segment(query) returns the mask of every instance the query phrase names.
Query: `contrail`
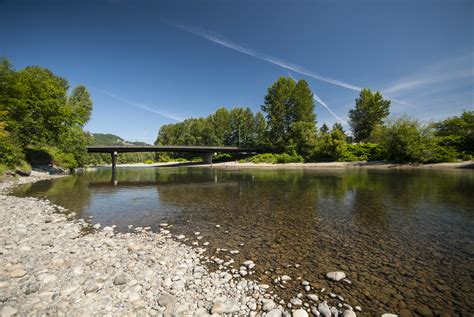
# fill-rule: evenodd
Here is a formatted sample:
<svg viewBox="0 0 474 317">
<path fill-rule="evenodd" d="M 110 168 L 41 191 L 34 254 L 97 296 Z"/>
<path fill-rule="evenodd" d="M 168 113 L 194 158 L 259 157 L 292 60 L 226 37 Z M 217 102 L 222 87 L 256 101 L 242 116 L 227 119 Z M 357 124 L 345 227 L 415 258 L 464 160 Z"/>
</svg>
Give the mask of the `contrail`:
<svg viewBox="0 0 474 317">
<path fill-rule="evenodd" d="M 134 107 L 156 114 L 178 122 L 183 120 L 183 119 L 157 110 L 147 105 L 128 100 L 112 93 L 96 88 L 88 86 L 90 87 L 90 88 L 115 99 L 122 102 Z"/>
<path fill-rule="evenodd" d="M 339 117 L 339 116 L 335 114 L 325 102 L 313 91 L 313 96 L 314 100 L 322 105 L 335 119 L 344 124 L 348 123 L 347 122 Z M 296 80 L 288 71 L 288 74 L 292 79 L 296 81 Z"/>
<path fill-rule="evenodd" d="M 320 97 L 313 92 L 314 96 L 313 95 L 314 100 L 318 102 L 324 107 L 325 107 L 328 112 L 335 118 L 340 122 L 344 124 L 348 124 L 346 123 L 348 122 L 342 119 L 333 112 L 325 102 L 320 99 Z"/>
<path fill-rule="evenodd" d="M 355 91 L 360 91 L 362 88 L 358 86 L 335 79 L 320 75 L 299 65 L 288 63 L 280 59 L 242 46 L 227 40 L 216 34 L 212 34 L 204 30 L 197 28 L 175 23 L 167 20 L 163 20 L 165 23 L 215 43 L 228 48 L 239 52 L 276 65 L 281 67 L 312 78 L 320 80 Z"/>
<path fill-rule="evenodd" d="M 200 28 L 193 27 L 180 24 L 174 22 L 166 19 L 161 20 L 167 24 L 185 31 L 205 39 L 212 42 L 236 51 L 270 63 L 300 74 L 319 80 L 326 82 L 348 89 L 359 92 L 363 89 L 361 87 L 345 82 L 318 74 L 301 66 L 284 61 L 280 59 L 242 46 L 238 44 L 225 39 L 223 37 Z M 411 104 L 397 99 L 391 98 L 392 101 L 405 105 L 412 106 Z M 388 98 L 390 97 L 384 95 Z"/>
</svg>

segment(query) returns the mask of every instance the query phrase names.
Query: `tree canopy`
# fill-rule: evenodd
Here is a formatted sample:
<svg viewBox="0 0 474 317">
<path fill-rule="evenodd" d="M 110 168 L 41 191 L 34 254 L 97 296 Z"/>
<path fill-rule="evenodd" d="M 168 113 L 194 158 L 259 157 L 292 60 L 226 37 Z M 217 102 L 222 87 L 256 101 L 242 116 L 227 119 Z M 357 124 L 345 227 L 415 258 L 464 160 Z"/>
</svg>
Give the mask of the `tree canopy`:
<svg viewBox="0 0 474 317">
<path fill-rule="evenodd" d="M 2 124 L 5 130 L 10 136 L 8 141 L 12 147 L 23 149 L 37 147 L 56 147 L 60 151 L 71 155 L 71 167 L 81 165 L 85 156 L 85 146 L 88 142 L 88 135 L 81 129 L 89 119 L 92 107 L 92 102 L 86 88 L 82 85 L 75 87 L 69 96 L 69 84 L 67 80 L 42 67 L 36 66 L 29 66 L 16 72 L 8 60 L 2 59 L 0 63 L 0 111 L 3 115 Z"/>
<path fill-rule="evenodd" d="M 390 100 L 385 100 L 380 92 L 373 92 L 369 89 L 366 88 L 361 90 L 359 97 L 355 101 L 355 108 L 349 111 L 349 121 L 355 142 L 369 142 L 373 131 L 377 125 L 383 124 L 384 120 L 390 113 Z"/>
</svg>

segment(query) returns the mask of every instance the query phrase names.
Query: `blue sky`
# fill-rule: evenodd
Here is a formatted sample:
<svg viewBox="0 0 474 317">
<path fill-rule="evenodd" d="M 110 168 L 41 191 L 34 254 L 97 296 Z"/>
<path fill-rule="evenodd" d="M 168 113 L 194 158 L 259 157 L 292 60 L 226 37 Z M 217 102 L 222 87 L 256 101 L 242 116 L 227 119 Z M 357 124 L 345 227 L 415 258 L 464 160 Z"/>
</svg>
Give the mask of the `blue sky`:
<svg viewBox="0 0 474 317">
<path fill-rule="evenodd" d="M 331 124 L 339 120 L 346 124 L 348 110 L 352 108 L 360 86 L 379 90 L 392 101 L 392 115 L 397 116 L 406 113 L 425 122 L 458 114 L 464 109 L 474 110 L 474 1 L 448 0 L 444 1 L 412 0 L 388 1 L 268 1 L 154 1 L 150 0 L 42 1 L 0 0 L 0 55 L 9 58 L 18 70 L 28 65 L 41 65 L 68 79 L 72 85 L 85 84 L 90 90 L 94 103 L 94 111 L 86 129 L 92 132 L 114 133 L 127 139 L 153 142 L 161 125 L 189 117 L 206 116 L 219 107 L 247 106 L 256 111 L 260 110 L 268 86 L 280 76 L 291 76 L 306 79 L 318 99 L 316 110 L 319 127 L 324 122 Z"/>
</svg>

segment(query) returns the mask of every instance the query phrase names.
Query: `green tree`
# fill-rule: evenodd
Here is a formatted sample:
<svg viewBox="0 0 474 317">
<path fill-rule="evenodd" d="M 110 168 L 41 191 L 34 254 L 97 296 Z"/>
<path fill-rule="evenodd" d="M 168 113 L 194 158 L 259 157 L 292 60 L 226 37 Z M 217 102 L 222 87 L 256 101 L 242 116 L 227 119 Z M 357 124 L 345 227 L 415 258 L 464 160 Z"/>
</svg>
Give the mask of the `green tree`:
<svg viewBox="0 0 474 317">
<path fill-rule="evenodd" d="M 474 155 L 474 111 L 463 111 L 462 115 L 452 117 L 433 124 L 432 126 L 435 134 L 439 139 L 440 144 L 454 147 L 460 152 L 470 155 Z"/>
<path fill-rule="evenodd" d="M 67 97 L 68 83 L 64 78 L 54 75 L 50 70 L 36 66 L 28 67 L 16 73 L 13 85 L 7 92 L 11 94 L 0 105 L 2 110 L 7 111 L 7 122 L 9 131 L 15 134 L 23 148 L 30 144 L 42 144 L 47 143 L 54 144 L 59 141 L 59 136 L 68 128 L 72 114 L 69 110 L 66 103 Z"/>
<path fill-rule="evenodd" d="M 393 161 L 405 163 L 406 162 L 425 163 L 434 162 L 453 161 L 457 154 L 454 148 L 440 146 L 428 127 L 422 124 L 418 120 L 405 116 L 388 121 L 384 126 L 378 126 L 374 132 L 374 140 L 380 144 L 386 158 Z"/>
<path fill-rule="evenodd" d="M 267 144 L 267 142 L 265 138 L 266 134 L 266 130 L 267 126 L 264 115 L 260 112 L 255 113 L 255 145 L 258 146 L 263 146 Z"/>
<path fill-rule="evenodd" d="M 332 127 L 332 130 L 338 130 L 344 134 L 345 134 L 345 131 L 341 123 L 337 122 L 335 122 Z"/>
<path fill-rule="evenodd" d="M 329 128 L 326 124 L 325 122 L 321 127 L 320 130 L 321 133 L 324 134 L 329 133 Z"/>
<path fill-rule="evenodd" d="M 312 93 L 306 81 L 301 80 L 296 83 L 292 78 L 281 77 L 269 87 L 261 110 L 266 113 L 268 138 L 270 145 L 282 151 L 292 152 L 295 151 L 306 157 L 309 155 L 309 148 L 315 142 L 316 134 L 316 116 L 314 112 L 315 105 Z"/>
<path fill-rule="evenodd" d="M 290 128 L 292 117 L 290 110 L 293 106 L 293 98 L 295 86 L 295 81 L 290 78 L 280 77 L 276 82 L 271 85 L 268 89 L 264 104 L 262 107 L 262 111 L 266 114 L 268 138 L 270 141 L 272 146 L 283 151 L 289 143 L 290 135 Z"/>
<path fill-rule="evenodd" d="M 214 145 L 221 146 L 225 144 L 230 140 L 231 136 L 231 132 L 230 115 L 229 111 L 225 107 L 221 107 L 208 117 L 208 123 L 210 128 L 211 136 L 211 144 L 209 145 Z"/>
<path fill-rule="evenodd" d="M 384 100 L 382 94 L 378 91 L 374 93 L 369 89 L 366 88 L 361 90 L 359 97 L 355 101 L 356 103 L 355 108 L 349 111 L 349 122 L 356 142 L 367 142 L 370 140 L 373 130 L 379 125 L 383 124 L 384 120 L 390 113 L 390 100 Z"/>
<path fill-rule="evenodd" d="M 331 132 L 321 133 L 318 139 L 317 144 L 316 150 L 313 156 L 313 160 L 335 161 L 341 159 L 346 150 L 347 146 L 345 139 L 345 135 L 338 129 L 333 129 Z"/>
<path fill-rule="evenodd" d="M 81 127 L 84 126 L 87 121 L 89 121 L 93 105 L 91 100 L 90 95 L 86 87 L 82 85 L 79 85 L 72 90 L 71 94 L 68 98 L 68 105 L 72 113 L 72 118 L 74 119 L 74 123 L 80 125 Z"/>
</svg>

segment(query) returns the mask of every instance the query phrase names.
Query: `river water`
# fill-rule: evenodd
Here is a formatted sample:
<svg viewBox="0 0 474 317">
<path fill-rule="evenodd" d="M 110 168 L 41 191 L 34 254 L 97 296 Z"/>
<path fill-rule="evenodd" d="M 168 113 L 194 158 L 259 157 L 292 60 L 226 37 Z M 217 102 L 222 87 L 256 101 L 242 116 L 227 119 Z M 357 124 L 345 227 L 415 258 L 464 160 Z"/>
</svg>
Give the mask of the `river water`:
<svg viewBox="0 0 474 317">
<path fill-rule="evenodd" d="M 172 234 L 183 234 L 189 238 L 185 243 L 209 241 L 208 254 L 213 256 L 218 248 L 240 251 L 236 255 L 220 252 L 219 258 L 235 258 L 237 269 L 242 261 L 252 259 L 257 265 L 253 278 L 272 285 L 272 289 L 286 300 L 304 291 L 299 278 L 310 282 L 314 292 L 330 302 L 329 291 L 342 296 L 350 305 L 361 305 L 366 316 L 386 312 L 399 313 L 431 311 L 434 315 L 449 312 L 466 316 L 474 312 L 474 170 L 453 170 L 437 171 L 429 170 L 363 169 L 221 170 L 197 167 L 179 168 L 118 168 L 114 184 L 110 170 L 104 169 L 73 176 L 25 185 L 14 193 L 21 196 L 44 197 L 76 213 L 80 217 L 102 225 L 116 225 L 119 231 L 128 231 L 128 225 L 147 227 L 158 232 L 160 223 L 172 224 Z M 325 272 L 343 270 L 352 283 L 326 281 Z M 273 279 L 284 274 L 293 277 L 284 290 L 273 283 Z M 196 240 L 195 231 L 201 232 L 202 240 Z M 320 288 L 327 288 L 327 292 L 319 293 Z"/>
</svg>

